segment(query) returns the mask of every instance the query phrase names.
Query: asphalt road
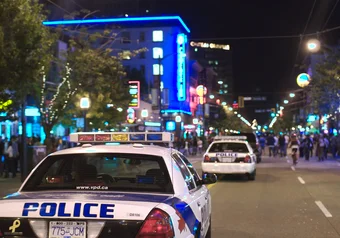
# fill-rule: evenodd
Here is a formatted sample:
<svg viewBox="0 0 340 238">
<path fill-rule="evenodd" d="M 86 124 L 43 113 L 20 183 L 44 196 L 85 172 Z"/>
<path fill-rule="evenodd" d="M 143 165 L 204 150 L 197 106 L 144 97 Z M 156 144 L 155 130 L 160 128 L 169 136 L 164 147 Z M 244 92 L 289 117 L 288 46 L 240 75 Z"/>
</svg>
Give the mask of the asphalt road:
<svg viewBox="0 0 340 238">
<path fill-rule="evenodd" d="M 340 237 L 340 163 L 335 160 L 329 160 L 322 162 L 318 162 L 314 159 L 308 162 L 300 160 L 296 167 L 292 167 L 291 161 L 286 158 L 272 158 L 264 157 L 262 163 L 257 165 L 257 176 L 255 181 L 249 181 L 243 176 L 221 176 L 216 184 L 209 186 L 212 197 L 212 233 L 214 238 L 224 237 L 243 238 L 330 238 Z M 201 172 L 200 164 L 201 158 L 190 158 L 195 167 Z"/>
</svg>

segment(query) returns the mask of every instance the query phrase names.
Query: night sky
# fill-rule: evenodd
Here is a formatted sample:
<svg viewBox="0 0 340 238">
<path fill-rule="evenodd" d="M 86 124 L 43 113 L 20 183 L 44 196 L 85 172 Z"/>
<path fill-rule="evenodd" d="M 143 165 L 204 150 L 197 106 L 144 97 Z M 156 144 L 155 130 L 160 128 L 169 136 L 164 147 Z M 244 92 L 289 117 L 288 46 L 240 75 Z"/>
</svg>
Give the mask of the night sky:
<svg viewBox="0 0 340 238">
<path fill-rule="evenodd" d="M 139 0 L 140 9 L 150 9 L 149 15 L 180 15 L 187 24 L 191 30 L 191 39 L 213 42 L 230 44 L 233 51 L 233 65 L 236 95 L 250 95 L 255 92 L 261 92 L 265 96 L 269 96 L 271 106 L 285 96 L 284 92 L 297 88 L 295 79 L 300 70 L 295 64 L 300 64 L 308 55 L 305 49 L 305 43 L 308 38 L 304 37 L 297 59 L 296 57 L 299 46 L 300 38 L 268 39 L 224 39 L 212 40 L 216 38 L 253 37 L 280 35 L 298 35 L 303 34 L 306 27 L 305 33 L 312 33 L 340 25 L 340 2 L 336 7 L 326 26 L 324 26 L 329 15 L 338 0 L 316 0 L 314 10 L 307 27 L 305 26 L 315 0 L 208 0 Z M 112 16 L 113 3 L 116 0 L 59 0 L 60 6 L 67 2 L 74 2 L 91 10 L 101 10 L 96 16 Z M 334 43 L 336 38 L 340 36 L 340 30 L 330 33 L 322 34 L 320 39 L 328 44 Z M 255 116 L 248 112 L 249 117 Z"/>
</svg>

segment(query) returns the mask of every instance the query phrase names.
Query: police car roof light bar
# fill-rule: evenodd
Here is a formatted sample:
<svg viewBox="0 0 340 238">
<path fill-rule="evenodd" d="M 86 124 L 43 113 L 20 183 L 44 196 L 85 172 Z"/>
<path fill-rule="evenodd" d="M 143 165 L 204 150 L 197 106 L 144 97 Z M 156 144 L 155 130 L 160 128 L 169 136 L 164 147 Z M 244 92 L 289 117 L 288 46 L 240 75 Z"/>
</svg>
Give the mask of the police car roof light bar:
<svg viewBox="0 0 340 238">
<path fill-rule="evenodd" d="M 245 140 L 248 138 L 245 136 L 215 136 L 214 138 L 215 142 L 217 140 Z"/>
<path fill-rule="evenodd" d="M 172 143 L 174 140 L 174 135 L 169 132 L 81 132 L 79 133 L 74 133 L 70 134 L 70 141 L 80 143 L 111 143 L 115 142 L 140 143 L 146 142 L 151 143 L 157 142 Z"/>
</svg>

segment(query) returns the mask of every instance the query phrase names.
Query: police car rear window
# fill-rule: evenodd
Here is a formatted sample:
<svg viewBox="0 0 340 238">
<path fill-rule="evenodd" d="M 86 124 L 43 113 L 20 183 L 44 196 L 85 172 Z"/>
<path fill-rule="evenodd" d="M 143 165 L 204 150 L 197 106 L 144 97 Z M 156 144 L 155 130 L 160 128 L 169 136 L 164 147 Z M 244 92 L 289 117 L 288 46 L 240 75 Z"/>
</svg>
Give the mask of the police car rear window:
<svg viewBox="0 0 340 238">
<path fill-rule="evenodd" d="M 173 187 L 166 166 L 162 157 L 138 154 L 77 154 L 57 155 L 48 157 L 37 169 L 24 186 L 23 191 L 61 190 L 72 190 L 111 191 L 153 192 L 160 193 L 173 193 Z"/>
<path fill-rule="evenodd" d="M 209 150 L 209 153 L 220 152 L 232 152 L 247 153 L 249 152 L 248 147 L 243 143 L 229 143 L 223 142 L 225 143 L 214 143 Z"/>
</svg>

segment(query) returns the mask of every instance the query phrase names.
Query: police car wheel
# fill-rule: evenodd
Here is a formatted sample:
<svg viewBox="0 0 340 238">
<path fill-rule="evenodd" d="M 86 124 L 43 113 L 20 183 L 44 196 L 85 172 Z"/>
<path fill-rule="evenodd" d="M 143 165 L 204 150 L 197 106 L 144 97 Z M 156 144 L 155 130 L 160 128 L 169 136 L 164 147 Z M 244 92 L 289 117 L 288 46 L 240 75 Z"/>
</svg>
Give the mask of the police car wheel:
<svg viewBox="0 0 340 238">
<path fill-rule="evenodd" d="M 254 181 L 256 176 L 256 170 L 253 171 L 253 172 L 247 175 L 248 176 L 248 180 Z"/>
</svg>

